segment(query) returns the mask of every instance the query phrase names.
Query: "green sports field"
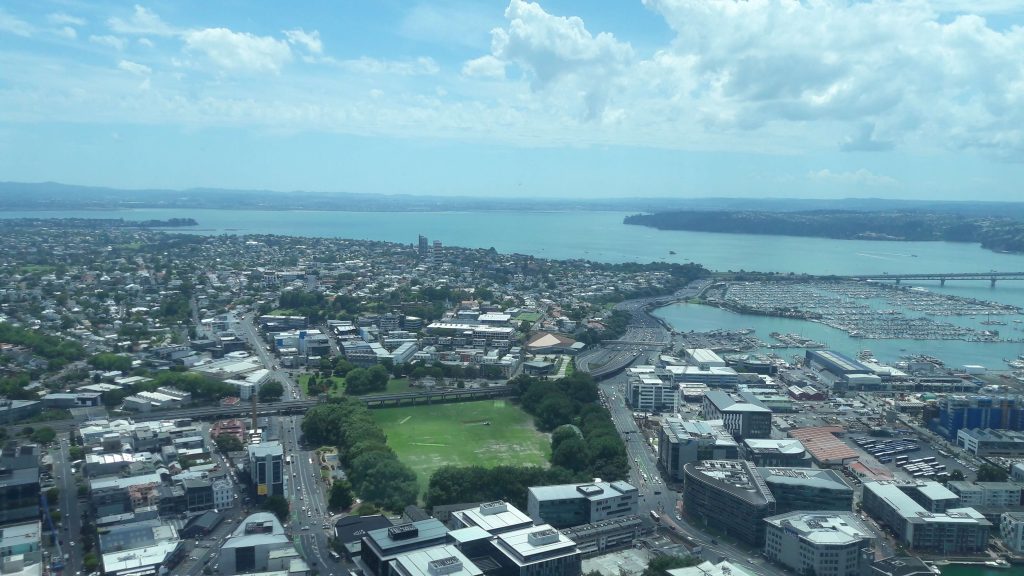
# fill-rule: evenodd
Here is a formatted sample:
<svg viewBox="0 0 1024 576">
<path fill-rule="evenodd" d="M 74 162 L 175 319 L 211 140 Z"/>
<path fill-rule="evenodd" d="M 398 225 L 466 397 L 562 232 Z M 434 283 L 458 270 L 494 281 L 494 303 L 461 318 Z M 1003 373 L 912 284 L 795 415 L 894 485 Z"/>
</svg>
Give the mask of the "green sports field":
<svg viewBox="0 0 1024 576">
<path fill-rule="evenodd" d="M 531 416 L 506 400 L 487 400 L 483 401 L 370 410 L 387 435 L 388 445 L 398 454 L 399 458 L 416 472 L 422 491 L 426 488 L 433 471 L 445 464 L 494 466 L 501 464 L 527 464 L 547 466 L 551 446 L 547 436 L 535 430 Z"/>
</svg>

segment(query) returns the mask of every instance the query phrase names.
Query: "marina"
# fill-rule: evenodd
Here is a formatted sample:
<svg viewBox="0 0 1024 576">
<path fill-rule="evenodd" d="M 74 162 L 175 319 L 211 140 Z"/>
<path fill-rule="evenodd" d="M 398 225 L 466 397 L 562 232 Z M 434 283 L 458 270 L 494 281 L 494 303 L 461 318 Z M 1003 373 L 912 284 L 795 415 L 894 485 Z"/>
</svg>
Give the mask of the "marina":
<svg viewBox="0 0 1024 576">
<path fill-rule="evenodd" d="M 705 294 L 705 303 L 747 314 L 799 319 L 820 323 L 844 332 L 854 338 L 875 339 L 958 340 L 970 342 L 1022 342 L 1024 335 L 1020 331 L 992 328 L 1006 326 L 1006 322 L 991 317 L 1020 314 L 1020 309 L 1013 305 L 937 293 L 918 287 L 904 287 L 874 282 L 828 281 L 819 280 L 806 282 L 734 282 L 718 284 Z M 785 347 L 804 348 L 823 347 L 822 343 L 807 339 L 801 336 L 773 331 L 771 335 Z M 967 322 L 952 322 L 949 318 L 976 319 L 980 316 L 987 319 L 974 326 Z"/>
</svg>

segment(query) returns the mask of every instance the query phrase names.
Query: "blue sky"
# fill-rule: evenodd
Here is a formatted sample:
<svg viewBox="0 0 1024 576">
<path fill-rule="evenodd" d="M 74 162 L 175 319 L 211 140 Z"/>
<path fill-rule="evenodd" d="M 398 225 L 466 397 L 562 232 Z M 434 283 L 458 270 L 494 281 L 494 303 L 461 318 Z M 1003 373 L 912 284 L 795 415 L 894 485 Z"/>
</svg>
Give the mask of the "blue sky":
<svg viewBox="0 0 1024 576">
<path fill-rule="evenodd" d="M 192 2 L 163 0 L 140 3 L 28 0 L 0 3 L 0 181 L 48 181 L 127 188 L 210 187 L 489 196 L 629 197 L 770 196 L 1024 200 L 1019 183 L 1024 181 L 1024 3 L 1016 0 L 798 1 L 781 0 L 457 1 Z"/>
</svg>

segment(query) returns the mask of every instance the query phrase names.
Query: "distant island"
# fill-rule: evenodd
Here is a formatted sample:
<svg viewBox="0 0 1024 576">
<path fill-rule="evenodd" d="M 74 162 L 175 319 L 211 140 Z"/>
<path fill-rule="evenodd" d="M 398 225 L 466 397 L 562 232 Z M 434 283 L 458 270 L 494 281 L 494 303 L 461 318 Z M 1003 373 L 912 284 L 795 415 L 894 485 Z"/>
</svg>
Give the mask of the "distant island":
<svg viewBox="0 0 1024 576">
<path fill-rule="evenodd" d="M 1002 252 L 1024 253 L 1024 222 L 1009 218 L 968 216 L 945 212 L 911 211 L 871 211 L 825 210 L 783 212 L 739 211 L 672 211 L 626 216 L 624 224 L 647 226 L 663 230 L 677 230 L 743 234 L 780 235 L 845 239 L 903 241 L 942 241 L 979 243 L 986 249 Z"/>
<path fill-rule="evenodd" d="M 81 218 L 14 218 L 0 220 L 0 227 L 11 227 L 36 226 L 57 228 L 174 228 L 198 226 L 198 222 L 192 218 L 171 218 L 163 220 L 153 219 L 137 221 L 121 219 Z"/>
</svg>

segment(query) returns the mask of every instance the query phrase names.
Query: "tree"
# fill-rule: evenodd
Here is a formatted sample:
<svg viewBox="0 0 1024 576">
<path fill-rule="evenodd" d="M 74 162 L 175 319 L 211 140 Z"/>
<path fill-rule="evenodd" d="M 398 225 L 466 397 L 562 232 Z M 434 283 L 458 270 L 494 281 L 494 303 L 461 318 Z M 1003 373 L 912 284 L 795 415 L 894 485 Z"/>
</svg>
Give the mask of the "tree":
<svg viewBox="0 0 1024 576">
<path fill-rule="evenodd" d="M 348 509 L 352 506 L 354 500 L 350 484 L 346 481 L 337 481 L 332 484 L 329 496 L 328 508 L 336 512 Z"/>
<path fill-rule="evenodd" d="M 99 560 L 97 556 L 94 552 L 89 552 L 83 556 L 82 561 L 84 569 L 89 572 L 95 571 L 99 564 Z"/>
<path fill-rule="evenodd" d="M 59 497 L 60 491 L 57 487 L 53 487 L 46 491 L 46 497 L 48 505 L 53 505 L 57 503 Z"/>
<path fill-rule="evenodd" d="M 551 458 L 551 464 L 554 466 L 560 466 L 565 468 L 574 472 L 581 472 L 587 469 L 589 463 L 586 443 L 577 436 L 563 440 L 553 451 Z"/>
<path fill-rule="evenodd" d="M 662 555 L 652 559 L 642 574 L 642 576 L 668 576 L 668 570 L 679 568 L 694 566 L 700 563 L 700 559 L 693 557 L 687 557 L 672 555 Z"/>
<path fill-rule="evenodd" d="M 272 513 L 282 522 L 286 521 L 290 512 L 290 506 L 288 501 L 283 497 L 279 495 L 274 495 L 265 499 L 262 505 L 262 508 Z"/>
<path fill-rule="evenodd" d="M 42 427 L 34 430 L 30 435 L 30 439 L 34 442 L 41 444 L 48 444 L 52 442 L 56 439 L 56 433 L 54 429 L 49 427 Z"/>
<path fill-rule="evenodd" d="M 215 438 L 215 442 L 219 450 L 225 453 L 243 450 L 243 444 L 239 439 L 231 434 L 224 433 L 219 435 Z"/>
<path fill-rule="evenodd" d="M 965 477 L 963 471 L 959 469 L 955 469 L 950 472 L 948 477 L 948 481 L 961 481 L 965 480 Z"/>
<path fill-rule="evenodd" d="M 1003 482 L 1007 480 L 1008 476 L 1008 472 L 1003 468 L 991 464 L 985 463 L 979 467 L 976 474 L 976 478 L 978 482 Z"/>
<path fill-rule="evenodd" d="M 260 402 L 275 402 L 280 400 L 284 393 L 283 385 L 276 379 L 264 383 L 260 386 L 258 396 Z"/>
</svg>

